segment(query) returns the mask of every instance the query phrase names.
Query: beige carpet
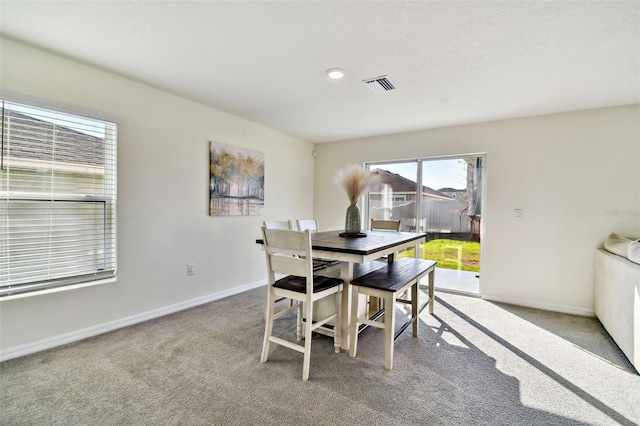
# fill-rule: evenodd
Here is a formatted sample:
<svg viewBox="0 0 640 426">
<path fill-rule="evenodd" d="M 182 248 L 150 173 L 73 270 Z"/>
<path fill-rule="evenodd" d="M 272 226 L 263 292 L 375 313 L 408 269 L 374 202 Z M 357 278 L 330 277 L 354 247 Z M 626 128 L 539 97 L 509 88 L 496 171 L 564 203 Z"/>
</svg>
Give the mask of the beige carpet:
<svg viewBox="0 0 640 426">
<path fill-rule="evenodd" d="M 631 425 L 640 423 L 640 377 L 595 319 L 566 315 L 491 303 L 479 299 L 443 293 L 438 294 L 435 317 L 422 312 L 420 337 L 414 339 L 408 329 L 396 342 L 394 371 L 384 372 L 383 331 L 370 328 L 360 334 L 358 358 L 349 358 L 347 353 L 334 354 L 331 339 L 321 336 L 314 338 L 310 382 L 301 382 L 302 354 L 275 345 L 267 364 L 259 363 L 263 328 L 265 290 L 259 289 L 79 342 L 0 364 L 0 424 L 6 425 L 485 425 Z M 281 319 L 280 332 L 294 332 L 293 316 Z"/>
</svg>

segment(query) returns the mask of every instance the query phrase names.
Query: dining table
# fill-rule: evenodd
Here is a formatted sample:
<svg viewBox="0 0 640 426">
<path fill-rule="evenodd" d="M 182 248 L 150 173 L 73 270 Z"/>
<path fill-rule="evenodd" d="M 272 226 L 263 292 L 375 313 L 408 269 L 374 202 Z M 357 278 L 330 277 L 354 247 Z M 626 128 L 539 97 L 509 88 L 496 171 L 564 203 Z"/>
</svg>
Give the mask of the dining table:
<svg viewBox="0 0 640 426">
<path fill-rule="evenodd" d="M 427 233 L 423 232 L 400 232 L 385 230 L 365 230 L 356 236 L 344 236 L 344 230 L 314 232 L 311 234 L 312 256 L 316 259 L 320 259 L 339 262 L 340 268 L 339 276 L 344 283 L 341 305 L 341 317 L 339 326 L 341 334 L 341 349 L 348 350 L 349 344 L 349 333 L 351 298 L 352 294 L 350 283 L 356 274 L 361 275 L 368 271 L 368 265 L 373 265 L 373 261 L 386 257 L 386 262 L 393 262 L 397 253 L 405 249 L 414 247 L 425 242 Z M 262 243 L 261 239 L 255 242 Z M 434 278 L 431 274 L 430 281 Z"/>
</svg>

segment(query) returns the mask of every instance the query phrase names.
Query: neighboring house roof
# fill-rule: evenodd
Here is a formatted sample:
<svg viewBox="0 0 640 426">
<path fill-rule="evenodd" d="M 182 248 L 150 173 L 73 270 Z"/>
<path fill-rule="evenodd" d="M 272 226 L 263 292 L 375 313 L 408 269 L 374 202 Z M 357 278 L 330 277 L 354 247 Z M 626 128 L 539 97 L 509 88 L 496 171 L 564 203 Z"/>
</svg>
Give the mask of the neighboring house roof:
<svg viewBox="0 0 640 426">
<path fill-rule="evenodd" d="M 438 191 L 447 195 L 454 199 L 459 200 L 464 197 L 467 191 L 466 189 L 458 189 L 447 187 L 446 188 L 442 188 L 438 189 Z"/>
<path fill-rule="evenodd" d="M 448 187 L 444 188 L 441 188 L 436 191 L 438 191 L 444 193 L 455 193 L 466 192 L 466 189 L 456 189 Z"/>
<path fill-rule="evenodd" d="M 394 173 L 381 169 L 375 169 L 371 172 L 378 176 L 377 181 L 370 187 L 370 192 L 374 193 L 378 193 L 382 192 L 382 185 L 386 184 L 390 185 L 395 193 L 416 193 L 416 182 Z M 422 194 L 435 198 L 450 200 L 452 198 L 427 186 L 422 186 Z"/>
<path fill-rule="evenodd" d="M 54 155 L 57 162 L 87 165 L 104 165 L 104 139 L 83 133 L 61 125 L 48 122 L 8 109 L 4 109 L 3 138 L 2 154 L 8 157 L 25 160 L 51 161 Z M 55 152 L 51 149 L 54 132 L 56 140 L 55 147 Z M 10 122 L 10 130 L 7 128 Z"/>
</svg>

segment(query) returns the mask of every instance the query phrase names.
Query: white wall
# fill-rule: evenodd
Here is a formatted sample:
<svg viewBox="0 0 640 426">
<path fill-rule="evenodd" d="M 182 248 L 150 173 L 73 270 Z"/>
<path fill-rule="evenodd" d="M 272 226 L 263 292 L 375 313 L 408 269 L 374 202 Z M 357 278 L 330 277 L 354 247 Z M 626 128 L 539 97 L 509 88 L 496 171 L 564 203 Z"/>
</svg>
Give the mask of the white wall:
<svg viewBox="0 0 640 426">
<path fill-rule="evenodd" d="M 65 340 L 72 340 L 264 283 L 266 276 L 264 255 L 254 240 L 260 237 L 259 227 L 262 221 L 312 216 L 313 145 L 305 141 L 172 95 L 125 78 L 5 39 L 1 39 L 1 91 L 5 93 L 41 99 L 45 102 L 116 117 L 118 121 L 118 281 L 114 283 L 0 302 L 0 349 L 6 357 L 30 352 Z M 264 216 L 240 217 L 208 217 L 208 140 L 246 147 L 264 152 L 266 164 L 265 188 L 266 199 Z M 188 262 L 195 263 L 196 275 L 188 277 L 185 270 Z"/>
<path fill-rule="evenodd" d="M 640 217 L 632 215 L 607 216 L 605 211 L 636 212 L 640 209 L 640 111 L 638 105 L 576 112 L 439 129 L 316 145 L 100 70 L 5 39 L 0 39 L 0 89 L 5 93 L 35 98 L 55 104 L 115 117 L 119 120 L 118 171 L 118 283 L 0 302 L 0 358 L 16 356 L 185 307 L 264 283 L 264 255 L 254 243 L 261 221 L 316 216 L 324 229 L 343 227 L 346 198 L 332 183 L 333 173 L 348 163 L 487 152 L 488 190 L 484 224 L 485 240 L 482 270 L 483 291 L 486 297 L 550 309 L 588 314 L 593 310 L 593 252 L 611 230 L 640 238 Z M 208 140 L 238 145 L 266 153 L 266 202 L 264 217 L 208 217 Z M 186 262 L 196 263 L 196 276 L 186 277 Z M 515 221 L 512 209 L 523 208 L 524 220 Z M 315 165 L 311 154 L 314 149 L 318 152 Z"/>
<path fill-rule="evenodd" d="M 553 310 L 588 315 L 593 314 L 595 248 L 601 246 L 608 233 L 613 231 L 640 238 L 640 110 L 638 105 L 598 109 L 429 130 L 316 145 L 314 212 L 319 221 L 328 228 L 343 228 L 346 198 L 331 181 L 334 173 L 348 163 L 479 153 L 487 153 L 487 189 L 484 216 L 484 249 L 482 253 L 481 288 L 485 298 Z M 515 221 L 513 211 L 517 208 L 524 210 L 524 219 Z"/>
</svg>

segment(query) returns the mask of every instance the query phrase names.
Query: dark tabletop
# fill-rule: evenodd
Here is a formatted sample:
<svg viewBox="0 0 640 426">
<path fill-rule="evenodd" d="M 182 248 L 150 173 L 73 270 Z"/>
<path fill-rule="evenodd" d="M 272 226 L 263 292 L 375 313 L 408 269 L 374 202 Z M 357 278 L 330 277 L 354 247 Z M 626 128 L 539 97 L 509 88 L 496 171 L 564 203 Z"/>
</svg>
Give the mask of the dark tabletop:
<svg viewBox="0 0 640 426">
<path fill-rule="evenodd" d="M 339 252 L 362 255 L 367 255 L 398 245 L 408 242 L 421 239 L 425 237 L 426 233 L 378 231 L 365 230 L 366 237 L 357 238 L 341 237 L 339 234 L 344 231 L 335 231 L 317 232 L 312 234 L 312 248 L 316 250 L 322 250 Z"/>
<path fill-rule="evenodd" d="M 404 232 L 382 231 L 374 231 L 368 230 L 362 231 L 368 236 L 358 238 L 340 237 L 341 230 L 312 233 L 312 249 L 362 255 L 368 255 L 408 242 L 424 238 L 428 234 L 420 232 Z M 263 243 L 262 239 L 258 239 L 256 243 Z"/>
</svg>

